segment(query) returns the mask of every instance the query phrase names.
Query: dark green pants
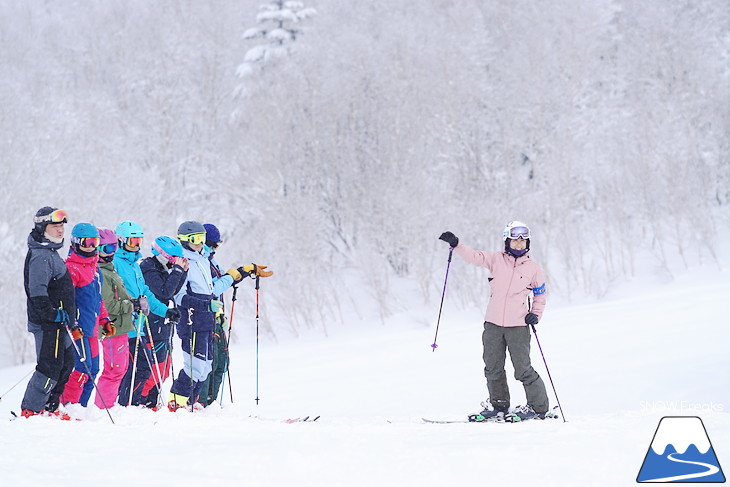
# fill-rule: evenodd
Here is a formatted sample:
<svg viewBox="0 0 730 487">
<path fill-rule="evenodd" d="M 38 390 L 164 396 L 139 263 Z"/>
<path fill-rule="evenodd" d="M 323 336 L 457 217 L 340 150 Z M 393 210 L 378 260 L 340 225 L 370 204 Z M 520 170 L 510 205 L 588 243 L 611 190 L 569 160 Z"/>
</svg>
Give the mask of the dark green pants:
<svg viewBox="0 0 730 487">
<path fill-rule="evenodd" d="M 226 340 L 226 336 L 223 331 L 220 322 L 216 320 L 215 332 L 212 341 L 213 357 L 212 370 L 202 387 L 199 398 L 199 401 L 206 407 L 216 401 L 221 388 L 223 377 L 228 365 L 228 352 Z"/>
<path fill-rule="evenodd" d="M 484 331 L 482 336 L 483 346 L 484 371 L 487 382 L 491 402 L 494 407 L 510 407 L 510 397 L 505 369 L 506 353 L 508 349 L 515 374 L 515 378 L 523 383 L 526 395 L 527 403 L 538 413 L 546 412 L 549 408 L 548 399 L 544 383 L 530 363 L 530 346 L 531 334 L 528 326 L 512 327 L 501 327 L 489 322 L 484 322 Z"/>
</svg>

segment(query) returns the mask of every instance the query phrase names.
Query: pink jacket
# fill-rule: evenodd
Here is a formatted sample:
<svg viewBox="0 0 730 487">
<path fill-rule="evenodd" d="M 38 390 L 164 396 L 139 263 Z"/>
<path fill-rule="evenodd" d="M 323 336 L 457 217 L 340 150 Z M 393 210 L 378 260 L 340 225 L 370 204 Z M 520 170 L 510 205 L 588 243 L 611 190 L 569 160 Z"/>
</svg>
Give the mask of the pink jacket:
<svg viewBox="0 0 730 487">
<path fill-rule="evenodd" d="M 527 301 L 528 296 L 534 295 L 531 311 L 541 319 L 546 304 L 545 279 L 541 267 L 530 258 L 529 254 L 516 259 L 504 252 L 486 252 L 474 250 L 460 242 L 454 250 L 465 261 L 476 266 L 485 267 L 490 271 L 489 283 L 490 287 L 490 296 L 486 313 L 485 320 L 499 326 L 509 327 L 526 326 L 524 319 L 528 312 Z"/>
</svg>

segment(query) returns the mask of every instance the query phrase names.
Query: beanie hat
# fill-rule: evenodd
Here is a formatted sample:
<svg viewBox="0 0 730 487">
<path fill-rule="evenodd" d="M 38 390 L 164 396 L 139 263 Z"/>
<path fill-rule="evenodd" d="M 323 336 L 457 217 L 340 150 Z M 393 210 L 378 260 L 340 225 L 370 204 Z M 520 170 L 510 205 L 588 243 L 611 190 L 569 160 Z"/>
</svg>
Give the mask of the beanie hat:
<svg viewBox="0 0 730 487">
<path fill-rule="evenodd" d="M 203 225 L 206 231 L 206 245 L 212 248 L 218 245 L 222 242 L 220 232 L 218 228 L 214 224 L 207 223 Z"/>
</svg>

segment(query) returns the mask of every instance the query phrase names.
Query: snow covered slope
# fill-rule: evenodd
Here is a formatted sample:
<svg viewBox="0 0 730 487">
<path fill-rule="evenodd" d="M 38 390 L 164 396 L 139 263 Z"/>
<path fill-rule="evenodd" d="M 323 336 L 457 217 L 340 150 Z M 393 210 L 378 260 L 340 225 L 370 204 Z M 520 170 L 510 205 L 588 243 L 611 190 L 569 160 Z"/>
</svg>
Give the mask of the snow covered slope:
<svg viewBox="0 0 730 487">
<path fill-rule="evenodd" d="M 723 305 L 730 289 L 730 273 L 697 269 L 668 284 L 640 282 L 594 304 L 549 308 L 537 330 L 568 422 L 557 420 L 519 424 L 422 424 L 421 418 L 457 419 L 475 411 L 486 397 L 481 360 L 481 309 L 458 312 L 445 305 L 437 352 L 431 351 L 437 309 L 417 309 L 367 327 L 342 328 L 327 339 L 306 338 L 277 345 L 261 343 L 260 405 L 255 405 L 255 358 L 252 336 L 241 339 L 232 354 L 233 404 L 228 399 L 201 412 L 157 412 L 117 407 L 111 410 L 116 426 L 99 410 L 70 409 L 85 421 L 65 422 L 40 418 L 0 422 L 0 484 L 5 485 L 40 485 L 45 483 L 107 486 L 196 484 L 202 482 L 256 486 L 460 486 L 483 485 L 600 486 L 633 485 L 661 417 L 671 415 L 701 416 L 721 465 L 730 466 L 730 368 L 727 363 L 730 332 Z M 7 390 L 32 369 L 31 364 L 0 370 L 0 418 L 18 410 L 26 380 L 8 394 Z M 273 419 L 321 414 L 318 422 L 286 424 Z M 549 386 L 544 366 L 533 339 L 533 364 Z M 512 379 L 513 407 L 525 401 L 521 386 Z"/>
</svg>

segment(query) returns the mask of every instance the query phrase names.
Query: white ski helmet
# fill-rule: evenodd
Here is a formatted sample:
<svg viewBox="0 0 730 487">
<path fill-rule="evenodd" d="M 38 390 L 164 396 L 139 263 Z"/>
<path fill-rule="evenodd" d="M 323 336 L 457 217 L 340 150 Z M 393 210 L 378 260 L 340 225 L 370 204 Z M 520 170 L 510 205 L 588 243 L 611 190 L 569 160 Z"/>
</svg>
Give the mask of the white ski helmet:
<svg viewBox="0 0 730 487">
<path fill-rule="evenodd" d="M 514 220 L 508 223 L 503 231 L 503 239 L 505 248 L 505 252 L 516 257 L 526 254 L 530 249 L 530 229 L 524 222 Z M 525 249 L 521 251 L 517 251 L 511 248 L 509 243 L 511 239 L 517 239 L 519 238 L 526 240 L 527 244 Z"/>
<path fill-rule="evenodd" d="M 524 223 L 520 221 L 510 221 L 506 226 L 503 231 L 503 239 L 514 238 L 522 238 L 526 240 L 530 238 L 530 230 L 528 226 Z"/>
</svg>

